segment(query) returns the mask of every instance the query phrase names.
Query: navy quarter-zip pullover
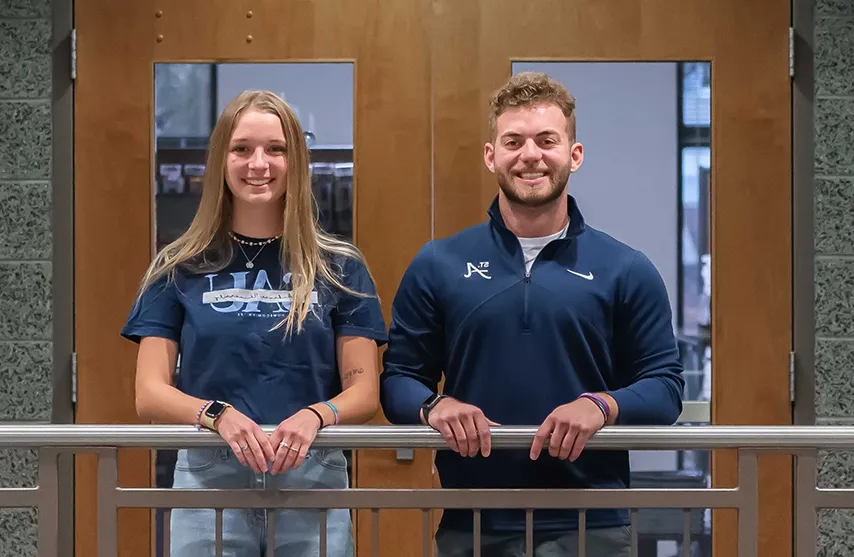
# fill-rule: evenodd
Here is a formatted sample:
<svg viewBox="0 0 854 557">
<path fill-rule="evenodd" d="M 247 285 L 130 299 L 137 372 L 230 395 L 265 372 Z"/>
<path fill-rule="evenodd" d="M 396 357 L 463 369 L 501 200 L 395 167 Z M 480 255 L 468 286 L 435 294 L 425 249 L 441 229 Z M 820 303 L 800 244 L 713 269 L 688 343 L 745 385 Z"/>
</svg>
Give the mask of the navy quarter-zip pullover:
<svg viewBox="0 0 854 557">
<path fill-rule="evenodd" d="M 573 197 L 568 195 L 569 225 L 566 236 L 545 246 L 527 273 L 519 240 L 504 224 L 495 199 L 489 211 L 489 221 L 425 245 L 409 265 L 393 302 L 388 346 L 383 356 L 384 370 L 381 376 L 381 402 L 386 417 L 394 424 L 419 424 L 420 405 L 435 391 L 444 371 L 444 393 L 482 409 L 486 417 L 503 425 L 539 426 L 556 407 L 571 402 L 584 392 L 608 392 L 619 405 L 618 425 L 670 425 L 681 413 L 684 382 L 673 330 L 668 296 L 662 278 L 646 255 L 586 225 Z M 527 450 L 494 450 L 489 457 L 462 457 L 449 449 L 437 452 L 436 463 L 443 488 L 629 488 L 628 451 L 586 451 L 574 462 L 552 458 L 546 450 L 533 462 Z M 495 532 L 525 531 L 525 510 L 483 510 L 482 530 Z M 566 510 L 535 511 L 533 524 L 538 531 L 576 530 L 577 511 Z M 588 528 L 628 525 L 627 510 L 588 510 Z M 472 511 L 445 510 L 441 528 L 471 529 Z"/>
</svg>

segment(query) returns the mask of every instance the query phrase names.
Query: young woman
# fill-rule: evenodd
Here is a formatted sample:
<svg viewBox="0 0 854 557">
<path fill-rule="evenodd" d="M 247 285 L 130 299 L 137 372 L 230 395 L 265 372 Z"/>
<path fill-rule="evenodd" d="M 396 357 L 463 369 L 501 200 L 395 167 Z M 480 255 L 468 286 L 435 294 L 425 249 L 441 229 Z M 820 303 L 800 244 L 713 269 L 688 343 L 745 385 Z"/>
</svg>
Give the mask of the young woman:
<svg viewBox="0 0 854 557">
<path fill-rule="evenodd" d="M 365 423 L 378 411 L 378 346 L 386 341 L 386 330 L 372 277 L 360 253 L 351 245 L 323 233 L 317 225 L 309 172 L 309 154 L 302 130 L 292 110 L 278 97 L 267 91 L 246 91 L 232 100 L 220 116 L 211 136 L 202 196 L 197 214 L 186 233 L 158 253 L 144 276 L 139 295 L 121 335 L 139 344 L 136 379 L 136 409 L 141 418 L 158 423 L 194 424 L 216 431 L 228 445 L 179 451 L 173 487 L 197 489 L 248 488 L 292 489 L 349 487 L 343 452 L 310 448 L 317 433 L 324 425 Z M 266 547 L 269 518 L 264 510 L 234 510 L 223 512 L 223 556 L 315 556 L 319 554 L 319 513 L 305 510 L 277 512 L 275 547 Z M 214 555 L 215 517 L 213 510 L 175 509 L 171 515 L 171 556 Z M 349 510 L 329 510 L 327 517 L 327 550 L 330 557 L 352 556 L 353 548 Z M 278 425 L 269 437 L 258 424 Z"/>
</svg>

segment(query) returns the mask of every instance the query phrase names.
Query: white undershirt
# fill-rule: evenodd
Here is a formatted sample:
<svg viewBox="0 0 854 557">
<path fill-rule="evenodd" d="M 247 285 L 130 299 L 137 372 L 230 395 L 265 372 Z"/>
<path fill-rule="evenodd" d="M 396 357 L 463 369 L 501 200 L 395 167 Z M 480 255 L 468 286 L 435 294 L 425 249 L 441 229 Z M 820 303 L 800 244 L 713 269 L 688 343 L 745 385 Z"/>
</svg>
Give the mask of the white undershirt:
<svg viewBox="0 0 854 557">
<path fill-rule="evenodd" d="M 530 273 L 534 261 L 544 247 L 553 241 L 564 238 L 568 230 L 569 222 L 565 227 L 556 233 L 549 236 L 530 238 L 517 237 L 522 248 L 526 269 L 526 273 Z"/>
</svg>

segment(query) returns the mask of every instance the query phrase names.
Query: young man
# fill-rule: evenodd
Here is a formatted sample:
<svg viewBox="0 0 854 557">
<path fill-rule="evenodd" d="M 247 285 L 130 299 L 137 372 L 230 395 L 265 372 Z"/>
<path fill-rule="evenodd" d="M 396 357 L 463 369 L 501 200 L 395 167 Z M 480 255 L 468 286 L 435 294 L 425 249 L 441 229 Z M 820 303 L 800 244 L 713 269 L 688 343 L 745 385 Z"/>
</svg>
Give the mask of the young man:
<svg viewBox="0 0 854 557">
<path fill-rule="evenodd" d="M 427 423 L 441 433 L 453 451 L 438 451 L 436 462 L 444 488 L 626 488 L 629 482 L 628 451 L 582 451 L 589 437 L 606 424 L 653 425 L 674 423 L 681 412 L 683 383 L 668 298 L 660 275 L 645 255 L 586 225 L 574 198 L 566 193 L 569 176 L 583 164 L 583 148 L 575 134 L 575 99 L 558 83 L 541 73 L 517 74 L 492 96 L 490 119 L 492 135 L 484 150 L 484 164 L 496 175 L 499 189 L 487 222 L 424 246 L 407 270 L 393 304 L 390 333 L 381 380 L 381 399 L 386 418 L 397 424 Z M 587 511 L 587 556 L 592 557 L 622 555 L 631 552 L 628 511 L 607 509 Z M 543 510 L 534 512 L 536 556 L 576 555 L 578 516 L 575 510 Z M 524 555 L 525 512 L 521 510 L 482 511 L 482 555 Z M 472 555 L 472 512 L 445 510 L 436 541 L 442 557 Z M 530 451 L 490 451 L 490 425 L 540 425 Z M 445 376 L 444 393 L 437 395 L 442 372 Z"/>
</svg>

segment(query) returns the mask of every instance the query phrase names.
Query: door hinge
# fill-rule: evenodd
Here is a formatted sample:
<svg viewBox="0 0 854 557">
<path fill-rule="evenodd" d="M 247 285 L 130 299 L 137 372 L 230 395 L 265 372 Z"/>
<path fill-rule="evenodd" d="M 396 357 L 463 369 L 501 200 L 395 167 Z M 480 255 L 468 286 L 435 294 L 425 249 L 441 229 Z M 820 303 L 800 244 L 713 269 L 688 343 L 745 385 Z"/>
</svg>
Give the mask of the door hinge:
<svg viewBox="0 0 854 557">
<path fill-rule="evenodd" d="M 72 404 L 76 406 L 77 400 L 77 377 L 78 373 L 77 356 L 76 352 L 73 352 L 71 356 L 71 367 L 72 375 L 71 380 L 72 384 L 71 387 L 72 391 L 71 395 L 72 399 Z"/>
<path fill-rule="evenodd" d="M 795 32 L 794 27 L 790 27 L 789 30 L 788 48 L 789 64 L 789 76 L 794 78 L 795 72 Z"/>
<path fill-rule="evenodd" d="M 70 75 L 72 81 L 76 80 L 77 76 L 77 42 L 76 29 L 72 29 L 70 35 Z"/>
<path fill-rule="evenodd" d="M 796 356 L 794 351 L 789 352 L 789 394 L 790 402 L 795 403 L 795 389 L 796 377 L 795 373 L 796 369 Z"/>
</svg>

